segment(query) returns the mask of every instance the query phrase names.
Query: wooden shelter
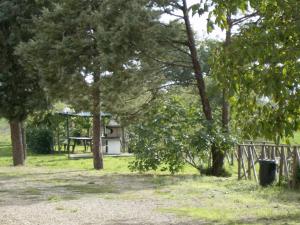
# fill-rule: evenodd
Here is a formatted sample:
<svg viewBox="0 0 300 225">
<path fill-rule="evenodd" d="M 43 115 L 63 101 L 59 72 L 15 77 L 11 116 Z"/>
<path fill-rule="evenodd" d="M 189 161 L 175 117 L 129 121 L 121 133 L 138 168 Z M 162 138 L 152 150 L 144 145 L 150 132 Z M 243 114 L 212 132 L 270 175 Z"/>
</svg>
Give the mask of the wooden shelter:
<svg viewBox="0 0 300 225">
<path fill-rule="evenodd" d="M 120 125 L 113 119 L 111 114 L 102 112 L 100 114 L 103 121 L 101 139 L 102 137 L 102 150 L 104 154 L 109 154 L 116 155 L 121 154 L 121 146 L 120 139 L 122 134 L 122 130 Z M 67 139 L 66 148 L 70 157 L 70 148 L 72 145 L 72 153 L 74 153 L 76 142 L 82 142 L 84 146 L 85 152 L 89 145 L 91 150 L 92 139 L 89 135 L 87 136 L 70 136 L 70 118 L 74 117 L 78 117 L 89 118 L 93 115 L 89 112 L 79 112 L 77 113 L 73 112 L 65 111 L 63 112 L 58 112 L 58 114 L 66 118 L 66 141 Z"/>
</svg>

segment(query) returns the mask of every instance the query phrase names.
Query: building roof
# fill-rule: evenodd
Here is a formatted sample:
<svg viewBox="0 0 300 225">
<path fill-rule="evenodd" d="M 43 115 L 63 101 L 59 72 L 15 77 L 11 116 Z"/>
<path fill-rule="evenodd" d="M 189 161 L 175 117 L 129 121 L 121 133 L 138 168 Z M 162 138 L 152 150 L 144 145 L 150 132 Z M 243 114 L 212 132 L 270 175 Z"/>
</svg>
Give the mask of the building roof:
<svg viewBox="0 0 300 225">
<path fill-rule="evenodd" d="M 112 119 L 111 119 L 106 127 L 111 128 L 115 128 L 113 127 L 117 128 L 122 126 L 116 121 Z"/>
<path fill-rule="evenodd" d="M 65 111 L 63 112 L 58 112 L 59 115 L 67 116 L 82 117 L 92 117 L 93 115 L 89 112 L 71 112 Z M 111 114 L 109 113 L 104 112 L 100 112 L 101 117 L 111 117 Z"/>
</svg>

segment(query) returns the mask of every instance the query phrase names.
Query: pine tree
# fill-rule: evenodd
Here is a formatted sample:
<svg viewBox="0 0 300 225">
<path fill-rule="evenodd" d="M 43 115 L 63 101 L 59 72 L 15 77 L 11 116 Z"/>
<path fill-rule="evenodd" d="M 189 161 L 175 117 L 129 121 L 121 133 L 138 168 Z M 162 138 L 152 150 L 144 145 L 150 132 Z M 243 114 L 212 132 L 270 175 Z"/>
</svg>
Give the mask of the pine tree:
<svg viewBox="0 0 300 225">
<path fill-rule="evenodd" d="M 120 74 L 134 62 L 138 63 L 139 48 L 146 44 L 149 39 L 152 27 L 156 24 L 157 18 L 157 13 L 150 11 L 147 6 L 148 1 L 132 1 L 120 0 L 114 1 L 104 0 L 100 1 L 96 0 L 85 1 L 69 0 L 65 0 L 53 5 L 53 10 L 45 9 L 42 16 L 35 20 L 35 35 L 33 39 L 27 43 L 20 45 L 18 52 L 22 57 L 27 69 L 39 75 L 42 79 L 42 83 L 52 98 L 71 101 L 76 108 L 82 107 L 82 104 L 90 109 L 93 115 L 93 142 L 94 168 L 99 169 L 103 168 L 103 163 L 100 134 L 101 123 L 100 112 L 104 96 L 102 92 L 103 82 L 107 78 Z M 121 85 L 125 83 L 125 78 Z"/>
<path fill-rule="evenodd" d="M 39 78 L 31 74 L 27 73 L 19 62 L 19 58 L 14 54 L 16 46 L 22 41 L 26 41 L 32 36 L 28 31 L 32 24 L 31 17 L 39 13 L 41 6 L 46 4 L 46 1 L 40 1 L 39 4 L 34 1 L 0 0 L 0 7 L 0 83 L 0 117 L 3 117 L 9 120 L 11 129 L 11 135 L 13 151 L 13 165 L 24 165 L 26 144 L 22 134 L 22 123 L 27 116 L 34 110 L 46 107 L 46 102 L 44 93 L 39 84 Z"/>
</svg>

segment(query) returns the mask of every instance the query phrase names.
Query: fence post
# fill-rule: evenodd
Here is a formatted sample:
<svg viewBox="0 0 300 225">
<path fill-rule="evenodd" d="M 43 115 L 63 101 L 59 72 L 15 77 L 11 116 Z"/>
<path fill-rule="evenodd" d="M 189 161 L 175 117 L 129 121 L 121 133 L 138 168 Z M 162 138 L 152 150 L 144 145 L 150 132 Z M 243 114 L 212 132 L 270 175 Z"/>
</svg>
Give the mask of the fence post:
<svg viewBox="0 0 300 225">
<path fill-rule="evenodd" d="M 267 146 L 267 159 L 271 159 L 271 152 L 272 146 Z"/>
<path fill-rule="evenodd" d="M 261 159 L 265 159 L 266 157 L 265 146 L 265 142 L 263 142 L 261 154 Z"/>
<path fill-rule="evenodd" d="M 249 153 L 251 162 L 251 166 L 253 170 L 253 174 L 256 182 L 258 183 L 258 179 L 255 167 L 254 159 L 253 155 L 254 155 L 253 153 L 254 149 L 253 149 L 254 147 L 253 146 L 249 146 L 250 151 Z"/>
<path fill-rule="evenodd" d="M 238 150 L 237 148 L 238 152 L 238 180 L 241 180 L 241 147 L 242 146 L 238 145 Z"/>
<path fill-rule="evenodd" d="M 292 163 L 293 167 L 292 172 L 292 188 L 296 188 L 297 182 L 297 171 L 298 165 L 297 152 L 297 148 L 296 145 L 293 149 L 293 156 L 292 160 L 293 159 Z"/>
<path fill-rule="evenodd" d="M 280 160 L 279 175 L 279 184 L 281 184 L 283 180 L 283 172 L 284 158 L 285 158 L 284 155 L 284 148 L 282 145 L 280 155 Z"/>
<path fill-rule="evenodd" d="M 247 159 L 248 163 L 248 176 L 251 181 L 251 148 L 249 145 L 247 148 L 248 152 L 248 156 L 247 158 L 248 160 Z"/>
<path fill-rule="evenodd" d="M 276 147 L 278 146 L 273 146 L 272 149 L 271 156 L 272 161 L 273 160 L 277 159 L 275 158 L 276 156 L 276 152 L 275 154 L 276 150 Z"/>
</svg>

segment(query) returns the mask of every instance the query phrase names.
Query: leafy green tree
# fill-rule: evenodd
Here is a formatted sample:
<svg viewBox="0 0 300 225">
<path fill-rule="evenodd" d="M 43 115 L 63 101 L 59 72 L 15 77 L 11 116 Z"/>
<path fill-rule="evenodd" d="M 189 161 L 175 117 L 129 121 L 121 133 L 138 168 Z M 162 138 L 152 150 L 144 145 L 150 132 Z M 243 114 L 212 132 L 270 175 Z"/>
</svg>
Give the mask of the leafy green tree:
<svg viewBox="0 0 300 225">
<path fill-rule="evenodd" d="M 84 106 L 90 109 L 93 115 L 93 142 L 94 168 L 99 169 L 103 168 L 103 161 L 101 148 L 100 129 L 100 111 L 103 95 L 101 85 L 105 79 L 123 71 L 131 67 L 132 62 L 138 63 L 139 48 L 151 41 L 151 27 L 155 27 L 158 14 L 147 9 L 147 1 L 128 1 L 124 0 L 112 1 L 104 0 L 100 1 L 96 0 L 88 1 L 65 0 L 53 5 L 51 10 L 45 9 L 42 16 L 35 19 L 35 37 L 29 42 L 21 45 L 18 53 L 22 55 L 24 62 L 29 70 L 39 74 L 42 79 L 43 86 L 49 91 L 49 95 L 53 98 L 62 99 L 66 99 L 73 104 L 76 108 L 80 108 Z M 126 81 L 122 81 L 122 85 Z M 88 101 L 92 98 L 92 102 Z"/>
<path fill-rule="evenodd" d="M 229 78 L 231 88 L 235 93 L 235 97 L 233 100 L 236 106 L 236 115 L 241 122 L 241 127 L 246 137 L 264 137 L 279 142 L 280 139 L 286 136 L 291 136 L 298 127 L 299 121 L 299 43 L 299 36 L 300 32 L 298 24 L 299 1 L 291 1 L 287 4 L 281 1 L 267 1 L 250 1 L 251 7 L 258 12 L 256 19 L 246 23 L 241 28 L 240 33 L 232 38 L 232 43 L 227 52 L 220 53 L 218 60 L 225 62 L 218 68 L 222 69 L 229 68 L 231 75 Z"/>
<path fill-rule="evenodd" d="M 156 170 L 168 170 L 172 173 L 179 172 L 187 163 L 201 172 L 208 173 L 207 168 L 212 145 L 216 146 L 220 149 L 231 147 L 233 142 L 232 138 L 223 134 L 221 127 L 216 124 L 212 127 L 207 122 L 195 98 L 186 98 L 196 95 L 185 91 L 183 88 L 173 88 L 170 93 L 166 94 L 161 98 L 156 100 L 151 110 L 147 111 L 145 117 L 138 122 L 131 130 L 130 143 L 129 147 L 135 154 L 136 158 L 129 168 L 141 171 Z M 179 96 L 178 91 L 181 93 Z"/>
<path fill-rule="evenodd" d="M 4 117 L 9 120 L 10 124 L 13 153 L 13 165 L 23 165 L 25 161 L 26 151 L 25 149 L 26 143 L 22 124 L 26 117 L 35 110 L 42 109 L 47 106 L 44 92 L 39 84 L 39 77 L 35 76 L 35 74 L 27 73 L 19 62 L 19 58 L 14 54 L 16 46 L 21 42 L 29 40 L 33 35 L 28 31 L 32 26 L 31 16 L 38 15 L 41 7 L 47 5 L 47 1 L 34 1 L 0 0 L 0 7 L 0 84 L 0 117 Z"/>
<path fill-rule="evenodd" d="M 203 7 L 199 4 L 189 6 L 187 0 L 157 0 L 153 1 L 153 5 L 164 13 L 175 18 L 175 22 L 166 23 L 166 27 L 176 26 L 180 28 L 176 31 L 181 34 L 174 39 L 173 36 L 169 36 L 170 45 L 176 50 L 174 56 L 177 53 L 181 53 L 186 56 L 183 58 L 178 58 L 171 61 L 167 61 L 165 64 L 178 68 L 184 73 L 191 70 L 193 73 L 193 78 L 196 88 L 197 88 L 201 106 L 205 117 L 206 123 L 209 128 L 214 126 L 208 124 L 214 124 L 218 119 L 214 118 L 213 113 L 212 103 L 208 96 L 207 85 L 205 78 L 206 74 L 202 64 L 202 59 L 198 52 L 197 45 L 196 36 L 191 25 L 191 15 L 198 13 L 201 17 L 210 7 L 205 3 Z M 212 175 L 222 175 L 224 170 L 223 166 L 225 153 L 224 153 L 223 149 L 218 149 L 216 144 L 211 146 L 212 158 Z M 179 23 L 183 24 L 181 26 L 175 25 Z"/>
<path fill-rule="evenodd" d="M 227 52 L 230 45 L 233 33 L 233 29 L 243 25 L 246 22 L 254 18 L 258 15 L 256 10 L 250 7 L 248 0 L 237 0 L 225 1 L 215 0 L 211 2 L 213 9 L 209 11 L 208 24 L 207 22 L 209 32 L 213 30 L 215 26 L 217 26 L 226 32 L 225 39 L 223 43 L 220 47 L 218 51 Z M 229 77 L 231 76 L 230 71 L 231 68 L 222 67 L 221 71 L 219 65 L 227 60 L 225 57 L 224 61 L 216 61 L 212 69 L 214 75 L 219 82 L 220 87 L 222 90 L 222 125 L 225 132 L 229 132 L 230 124 L 229 125 L 230 117 L 230 105 L 229 100 L 233 93 L 233 91 L 227 87 L 231 86 L 230 85 Z"/>
</svg>

